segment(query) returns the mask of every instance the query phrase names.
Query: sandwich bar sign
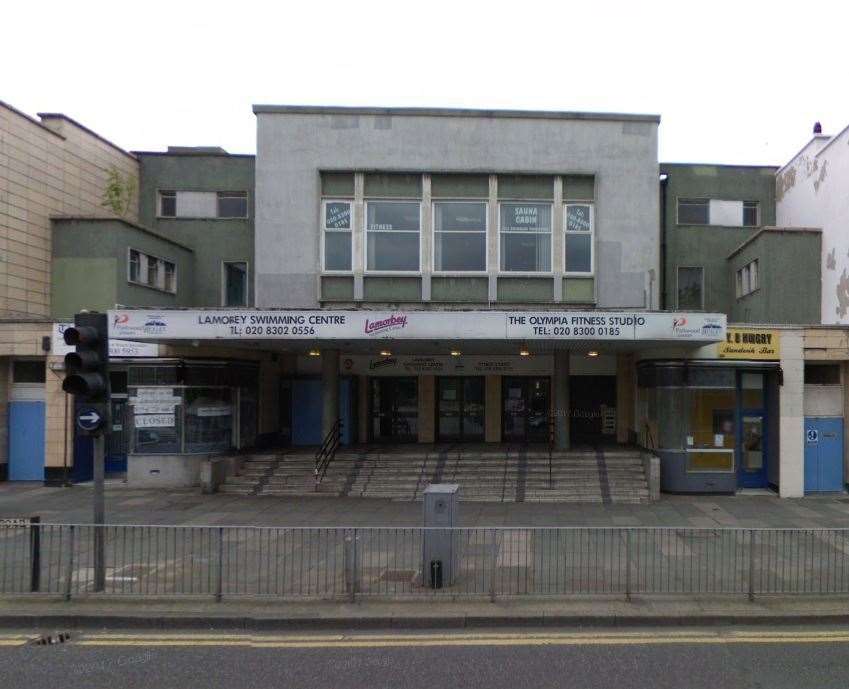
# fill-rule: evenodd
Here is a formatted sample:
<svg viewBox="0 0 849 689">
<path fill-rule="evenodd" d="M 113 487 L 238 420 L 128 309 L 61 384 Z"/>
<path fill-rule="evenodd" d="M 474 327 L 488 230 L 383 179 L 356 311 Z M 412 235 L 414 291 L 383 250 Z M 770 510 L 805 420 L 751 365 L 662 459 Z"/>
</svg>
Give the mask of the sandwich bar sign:
<svg viewBox="0 0 849 689">
<path fill-rule="evenodd" d="M 184 340 L 240 340 L 286 339 L 303 340 L 437 339 L 456 340 L 612 340 L 635 341 L 644 340 L 667 341 L 719 342 L 725 339 L 726 320 L 723 314 L 579 311 L 393 311 L 251 310 L 179 310 L 171 311 L 118 310 L 109 312 L 110 337 L 138 341 Z"/>
</svg>

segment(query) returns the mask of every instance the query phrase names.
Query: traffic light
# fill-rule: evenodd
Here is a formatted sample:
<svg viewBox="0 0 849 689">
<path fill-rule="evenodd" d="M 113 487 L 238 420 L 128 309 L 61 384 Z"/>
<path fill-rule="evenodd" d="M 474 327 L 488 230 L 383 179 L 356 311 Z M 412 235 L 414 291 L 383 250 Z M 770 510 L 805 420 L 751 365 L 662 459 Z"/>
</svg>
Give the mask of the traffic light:
<svg viewBox="0 0 849 689">
<path fill-rule="evenodd" d="M 66 375 L 62 387 L 65 392 L 76 396 L 78 401 L 90 404 L 102 404 L 108 402 L 109 394 L 109 377 L 108 316 L 102 313 L 80 313 L 75 316 L 75 325 L 64 330 L 64 339 L 66 344 L 75 347 L 75 351 L 65 355 L 65 367 Z"/>
</svg>

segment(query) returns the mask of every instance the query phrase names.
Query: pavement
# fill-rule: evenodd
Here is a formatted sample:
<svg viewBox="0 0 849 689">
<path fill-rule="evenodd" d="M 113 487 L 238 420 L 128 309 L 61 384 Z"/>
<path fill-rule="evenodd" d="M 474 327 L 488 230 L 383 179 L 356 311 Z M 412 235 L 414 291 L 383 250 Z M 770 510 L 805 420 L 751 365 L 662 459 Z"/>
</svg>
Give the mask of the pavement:
<svg viewBox="0 0 849 689">
<path fill-rule="evenodd" d="M 827 528 L 849 527 L 849 496 L 843 494 L 783 500 L 773 493 L 765 492 L 732 496 L 700 496 L 664 495 L 655 503 L 631 505 L 509 503 L 461 503 L 459 526 L 474 527 L 497 526 L 621 526 Z M 120 524 L 311 526 L 421 526 L 422 504 L 365 498 L 247 496 L 219 494 L 203 495 L 197 490 L 136 489 L 114 479 L 106 484 L 106 522 Z M 90 523 L 92 511 L 91 484 L 79 484 L 68 487 L 48 487 L 34 483 L 0 482 L 0 518 L 39 515 L 45 523 Z"/>
</svg>

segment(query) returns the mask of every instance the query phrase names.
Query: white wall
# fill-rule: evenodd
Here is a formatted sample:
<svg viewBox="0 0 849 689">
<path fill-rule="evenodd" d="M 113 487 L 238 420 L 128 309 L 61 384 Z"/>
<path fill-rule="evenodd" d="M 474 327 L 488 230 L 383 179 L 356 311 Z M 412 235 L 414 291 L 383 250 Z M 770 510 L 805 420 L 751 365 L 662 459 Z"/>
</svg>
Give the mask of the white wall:
<svg viewBox="0 0 849 689">
<path fill-rule="evenodd" d="M 822 229 L 822 324 L 849 324 L 849 126 L 839 134 L 829 141 L 822 137 L 813 139 L 795 158 L 777 173 L 776 206 L 778 226 L 814 227 Z"/>
<path fill-rule="evenodd" d="M 804 493 L 804 372 L 803 344 L 804 340 L 803 331 L 783 331 L 781 339 L 781 366 L 783 373 L 783 384 L 779 390 L 779 417 L 780 477 L 779 492 L 782 497 L 802 497 Z"/>
<path fill-rule="evenodd" d="M 804 415 L 818 417 L 843 417 L 843 387 L 839 385 L 804 385 Z"/>
</svg>

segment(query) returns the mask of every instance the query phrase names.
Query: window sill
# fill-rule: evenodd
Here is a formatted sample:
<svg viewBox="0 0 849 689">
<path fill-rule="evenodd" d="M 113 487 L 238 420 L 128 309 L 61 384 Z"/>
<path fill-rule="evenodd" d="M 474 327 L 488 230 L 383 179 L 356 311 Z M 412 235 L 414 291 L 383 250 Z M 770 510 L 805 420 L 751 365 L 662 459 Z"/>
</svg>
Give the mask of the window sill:
<svg viewBox="0 0 849 689">
<path fill-rule="evenodd" d="M 167 290 L 147 284 L 131 280 L 127 280 L 128 284 L 132 286 L 144 288 L 163 294 L 171 295 L 172 296 L 176 296 L 177 292 L 176 290 L 172 291 Z"/>
<path fill-rule="evenodd" d="M 758 288 L 740 296 L 736 297 L 736 300 L 739 302 L 747 298 L 760 292 L 761 288 L 759 286 Z"/>
<path fill-rule="evenodd" d="M 485 270 L 481 271 L 432 271 L 432 277 L 487 277 L 489 273 Z"/>
<path fill-rule="evenodd" d="M 212 217 L 198 216 L 161 216 L 157 215 L 154 219 L 159 220 L 195 221 L 201 220 L 208 221 L 246 220 L 250 220 L 250 216 L 244 216 L 222 217 L 216 216 Z"/>
<path fill-rule="evenodd" d="M 514 271 L 500 271 L 497 275 L 497 277 L 502 278 L 553 278 L 555 274 L 551 271 L 546 272 Z"/>
</svg>

